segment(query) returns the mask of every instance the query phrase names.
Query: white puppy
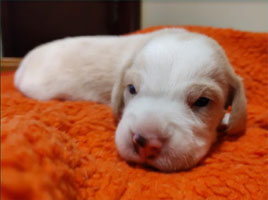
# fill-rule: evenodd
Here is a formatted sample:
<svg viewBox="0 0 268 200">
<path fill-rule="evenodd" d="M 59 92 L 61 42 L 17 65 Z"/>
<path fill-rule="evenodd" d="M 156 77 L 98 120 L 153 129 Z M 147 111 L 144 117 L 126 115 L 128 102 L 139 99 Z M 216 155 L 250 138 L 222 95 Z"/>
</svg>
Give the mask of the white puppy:
<svg viewBox="0 0 268 200">
<path fill-rule="evenodd" d="M 182 29 L 165 29 L 151 33 L 118 37 L 108 36 L 67 38 L 42 45 L 33 50 L 24 58 L 15 76 L 15 86 L 27 96 L 41 100 L 56 98 L 75 100 L 90 100 L 105 103 L 111 103 L 115 117 L 120 120 L 116 133 L 116 143 L 119 154 L 128 161 L 133 161 L 139 163 L 145 163 L 164 171 L 171 171 L 190 168 L 197 164 L 208 152 L 217 135 L 217 129 L 222 125 L 222 120 L 226 122 L 226 131 L 231 134 L 243 132 L 245 128 L 246 118 L 246 101 L 242 81 L 234 72 L 228 61 L 222 48 L 213 40 L 203 35 L 192 33 Z M 228 106 L 232 107 L 230 114 L 225 115 Z"/>
</svg>

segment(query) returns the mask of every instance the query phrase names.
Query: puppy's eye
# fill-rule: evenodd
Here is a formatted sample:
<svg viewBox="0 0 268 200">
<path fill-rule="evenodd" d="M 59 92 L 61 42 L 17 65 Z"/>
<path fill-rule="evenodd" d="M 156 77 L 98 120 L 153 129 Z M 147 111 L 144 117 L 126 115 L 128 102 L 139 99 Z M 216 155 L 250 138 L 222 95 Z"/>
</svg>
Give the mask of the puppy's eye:
<svg viewBox="0 0 268 200">
<path fill-rule="evenodd" d="M 131 84 L 129 85 L 128 86 L 128 87 L 130 94 L 134 95 L 137 94 L 135 87 Z"/>
<path fill-rule="evenodd" d="M 199 97 L 201 98 L 197 99 L 197 101 L 195 101 L 193 105 L 199 107 L 203 107 L 207 106 L 210 101 L 211 100 L 205 97 Z"/>
</svg>

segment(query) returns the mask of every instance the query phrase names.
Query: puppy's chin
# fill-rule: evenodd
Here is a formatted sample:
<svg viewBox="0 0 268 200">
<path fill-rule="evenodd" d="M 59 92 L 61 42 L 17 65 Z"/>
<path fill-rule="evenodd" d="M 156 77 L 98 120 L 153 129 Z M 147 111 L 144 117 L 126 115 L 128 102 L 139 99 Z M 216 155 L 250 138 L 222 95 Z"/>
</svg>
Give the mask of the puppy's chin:
<svg viewBox="0 0 268 200">
<path fill-rule="evenodd" d="M 189 169 L 193 167 L 206 155 L 210 148 L 212 142 L 206 138 L 199 138 L 190 134 L 193 136 L 183 138 L 182 136 L 177 136 L 180 134 L 173 134 L 177 131 L 175 130 L 172 131 L 174 132 L 167 143 L 163 147 L 160 154 L 156 157 L 151 159 L 142 159 L 137 152 L 133 144 L 133 134 L 130 129 L 131 125 L 129 122 L 133 122 L 127 117 L 122 117 L 122 118 L 118 125 L 115 138 L 118 151 L 121 157 L 127 161 L 151 166 L 161 171 L 166 172 L 171 172 L 181 170 L 185 170 Z"/>
</svg>

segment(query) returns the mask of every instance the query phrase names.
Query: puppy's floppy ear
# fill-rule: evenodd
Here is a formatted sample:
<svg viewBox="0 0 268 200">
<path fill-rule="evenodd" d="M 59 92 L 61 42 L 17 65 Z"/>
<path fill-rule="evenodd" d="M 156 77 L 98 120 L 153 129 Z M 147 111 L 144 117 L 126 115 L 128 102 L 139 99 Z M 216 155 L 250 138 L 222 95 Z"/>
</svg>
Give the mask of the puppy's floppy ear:
<svg viewBox="0 0 268 200">
<path fill-rule="evenodd" d="M 127 70 L 132 65 L 132 61 L 129 61 L 125 66 L 121 68 L 117 75 L 116 80 L 113 86 L 111 98 L 111 105 L 113 113 L 115 119 L 118 120 L 120 119 L 123 111 L 124 105 L 123 93 L 124 91 L 124 77 Z"/>
<path fill-rule="evenodd" d="M 230 71 L 229 72 L 229 90 L 227 100 L 225 107 L 226 108 L 228 108 L 228 106 L 231 106 L 231 111 L 228 122 L 227 123 L 227 127 L 226 132 L 229 134 L 238 134 L 244 132 L 246 127 L 246 120 L 247 116 L 246 107 L 246 100 L 244 88 L 243 83 L 241 78 L 235 74 L 233 70 L 232 70 Z"/>
<path fill-rule="evenodd" d="M 128 51 L 129 51 L 126 58 L 122 59 L 124 64 L 122 64 L 122 66 L 117 73 L 114 85 L 113 86 L 111 98 L 111 105 L 113 113 L 115 119 L 118 120 L 120 119 L 124 108 L 124 104 L 123 93 L 125 88 L 124 87 L 124 78 L 127 71 L 133 64 L 136 58 L 140 51 L 148 41 L 149 40 L 151 39 L 154 34 L 155 33 L 149 33 L 147 34 L 143 34 L 138 37 L 139 38 L 134 38 L 130 44 L 129 42 L 129 47 Z"/>
</svg>

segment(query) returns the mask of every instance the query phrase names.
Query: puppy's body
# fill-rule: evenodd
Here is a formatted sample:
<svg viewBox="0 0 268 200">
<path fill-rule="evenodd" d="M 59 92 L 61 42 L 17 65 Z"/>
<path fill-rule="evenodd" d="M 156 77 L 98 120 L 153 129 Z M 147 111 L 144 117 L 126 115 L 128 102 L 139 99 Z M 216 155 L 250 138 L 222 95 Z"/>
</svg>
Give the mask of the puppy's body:
<svg viewBox="0 0 268 200">
<path fill-rule="evenodd" d="M 30 52 L 25 58 L 15 76 L 15 85 L 27 96 L 43 100 L 54 98 L 61 98 L 75 100 L 91 100 L 103 103 L 111 103 L 115 117 L 121 118 L 116 133 L 116 142 L 119 153 L 124 159 L 140 163 L 146 163 L 164 171 L 170 171 L 190 168 L 200 161 L 208 152 L 211 145 L 216 139 L 217 129 L 221 124 L 226 108 L 231 105 L 232 110 L 226 124 L 228 133 L 237 133 L 244 130 L 246 117 L 246 103 L 243 86 L 231 67 L 221 47 L 213 40 L 205 36 L 180 29 L 164 29 L 153 33 L 119 37 L 82 37 L 65 39 L 43 45 Z"/>
<path fill-rule="evenodd" d="M 27 96 L 41 100 L 46 100 L 56 98 L 74 100 L 88 100 L 97 101 L 101 103 L 110 103 L 111 93 L 115 78 L 124 66 L 129 64 L 130 61 L 147 40 L 151 38 L 155 33 L 149 34 L 139 34 L 127 36 L 103 36 L 87 37 L 89 36 L 79 37 L 67 38 L 51 42 L 40 46 L 29 52 L 22 62 L 15 76 L 15 86 L 19 89 Z"/>
</svg>

